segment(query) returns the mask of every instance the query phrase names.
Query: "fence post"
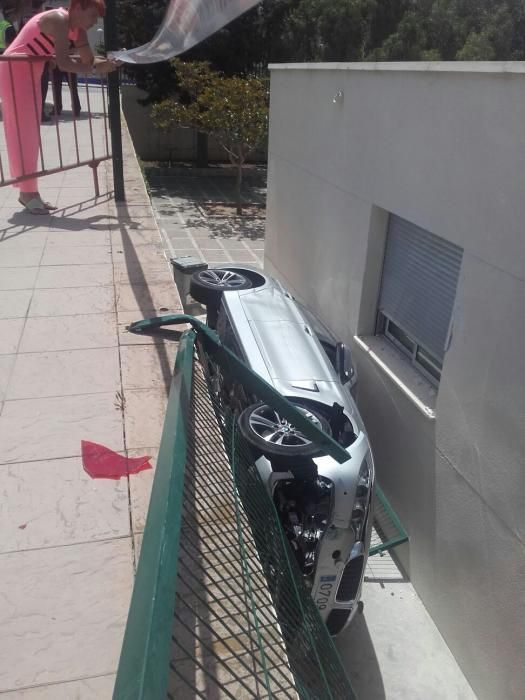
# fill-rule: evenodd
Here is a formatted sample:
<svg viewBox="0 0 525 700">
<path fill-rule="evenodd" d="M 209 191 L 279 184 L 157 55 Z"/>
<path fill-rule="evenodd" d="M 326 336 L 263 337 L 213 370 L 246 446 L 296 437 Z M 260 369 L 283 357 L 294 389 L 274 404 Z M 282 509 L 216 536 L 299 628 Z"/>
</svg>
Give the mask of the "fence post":
<svg viewBox="0 0 525 700">
<path fill-rule="evenodd" d="M 120 107 L 119 84 L 119 73 L 116 71 L 108 74 L 108 114 L 111 138 L 113 171 L 115 199 L 118 203 L 125 201 L 125 191 L 124 186 Z M 107 52 L 118 49 L 116 28 L 117 24 L 115 0 L 106 0 L 106 11 L 104 19 L 104 26 L 105 46 Z"/>
</svg>

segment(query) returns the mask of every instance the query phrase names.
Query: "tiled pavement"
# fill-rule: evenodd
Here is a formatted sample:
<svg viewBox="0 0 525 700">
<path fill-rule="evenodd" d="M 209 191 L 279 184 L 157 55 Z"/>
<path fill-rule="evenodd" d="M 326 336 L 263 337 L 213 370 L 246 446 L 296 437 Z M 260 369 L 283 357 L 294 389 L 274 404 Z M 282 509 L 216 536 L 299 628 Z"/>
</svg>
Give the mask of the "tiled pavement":
<svg viewBox="0 0 525 700">
<path fill-rule="evenodd" d="M 111 696 L 133 581 L 136 550 L 144 524 L 153 473 L 147 471 L 119 481 L 91 479 L 81 468 L 80 440 L 99 442 L 116 451 L 156 455 L 164 416 L 166 392 L 177 348 L 126 333 L 125 326 L 134 319 L 181 309 L 161 240 L 128 135 L 124 133 L 127 205 L 117 207 L 111 194 L 111 169 L 108 163 L 99 166 L 102 196 L 94 199 L 91 171 L 86 167 L 41 179 L 42 194 L 62 208 L 52 215 L 37 217 L 20 210 L 13 188 L 0 188 L 0 696 L 6 700 L 104 700 Z M 71 128 L 66 136 L 65 151 L 73 149 Z M 53 131 L 42 129 L 44 140 Z"/>
<path fill-rule="evenodd" d="M 212 175 L 191 175 L 180 169 L 176 175 L 148 175 L 152 204 L 170 256 L 175 257 L 190 255 L 201 259 L 210 265 L 230 263 L 245 264 L 262 268 L 263 264 L 265 227 L 264 208 L 266 197 L 266 169 L 249 169 L 243 184 L 243 196 L 246 204 L 253 205 L 242 217 L 223 214 L 219 205 L 235 201 L 233 178 L 224 176 L 219 168 L 211 168 Z"/>
</svg>

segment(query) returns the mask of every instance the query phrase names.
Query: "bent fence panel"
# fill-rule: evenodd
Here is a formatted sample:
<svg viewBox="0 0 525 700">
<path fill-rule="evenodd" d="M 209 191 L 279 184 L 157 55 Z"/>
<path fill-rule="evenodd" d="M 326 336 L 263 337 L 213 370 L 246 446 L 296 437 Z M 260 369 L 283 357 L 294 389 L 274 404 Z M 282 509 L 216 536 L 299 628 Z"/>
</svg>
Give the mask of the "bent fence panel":
<svg viewBox="0 0 525 700">
<path fill-rule="evenodd" d="M 227 371 L 228 355 L 207 328 L 194 323 L 198 330 L 185 331 L 181 339 L 172 383 L 140 558 L 113 697 L 119 700 L 171 698 L 298 698 L 326 700 L 355 697 L 329 633 L 322 622 L 285 539 L 274 506 L 254 464 L 252 452 L 239 433 L 235 416 L 216 390 L 217 372 Z M 250 372 L 251 390 L 268 400 L 282 398 Z"/>
<path fill-rule="evenodd" d="M 41 91 L 47 80 L 41 81 L 42 64 L 50 59 L 46 57 L 18 55 L 2 55 L 0 59 L 0 68 L 3 85 L 2 90 L 9 92 L 8 104 L 2 106 L 4 126 L 6 118 L 5 109 L 11 110 L 10 152 L 12 157 L 8 159 L 5 128 L 0 129 L 0 186 L 12 185 L 43 176 L 70 170 L 86 165 L 92 169 L 95 194 L 100 195 L 97 168 L 100 163 L 111 158 L 107 104 L 107 82 L 102 79 L 95 81 L 87 76 L 78 75 L 76 82 L 70 74 L 60 74 L 60 78 L 54 80 L 50 69 L 51 86 L 49 90 L 53 105 L 51 115 L 47 114 L 45 101 L 41 99 Z M 20 79 L 25 77 L 29 82 L 24 91 L 17 87 Z M 13 169 L 8 161 L 16 159 L 22 164 Z M 81 108 L 79 113 L 75 101 L 75 90 L 77 90 Z M 28 69 L 21 75 L 20 66 L 24 66 Z"/>
</svg>

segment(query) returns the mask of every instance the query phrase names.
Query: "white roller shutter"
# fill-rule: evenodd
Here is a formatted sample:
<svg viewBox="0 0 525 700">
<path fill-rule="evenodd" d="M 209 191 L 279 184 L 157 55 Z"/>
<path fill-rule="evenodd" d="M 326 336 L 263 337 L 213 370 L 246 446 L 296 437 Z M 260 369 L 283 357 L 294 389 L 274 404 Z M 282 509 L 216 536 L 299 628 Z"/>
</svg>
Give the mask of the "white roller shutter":
<svg viewBox="0 0 525 700">
<path fill-rule="evenodd" d="M 379 306 L 379 310 L 412 337 L 415 341 L 438 359 L 443 359 L 456 292 L 463 252 L 461 248 L 395 215 L 390 215 L 388 229 Z"/>
</svg>

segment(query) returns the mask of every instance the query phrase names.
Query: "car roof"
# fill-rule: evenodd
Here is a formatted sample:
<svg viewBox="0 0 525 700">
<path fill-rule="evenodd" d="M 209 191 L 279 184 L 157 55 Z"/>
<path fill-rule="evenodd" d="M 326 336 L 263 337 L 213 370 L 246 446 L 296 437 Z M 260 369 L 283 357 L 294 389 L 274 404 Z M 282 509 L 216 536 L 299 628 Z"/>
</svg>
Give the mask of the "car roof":
<svg viewBox="0 0 525 700">
<path fill-rule="evenodd" d="M 275 285 L 265 285 L 264 287 L 224 294 L 224 302 L 229 311 L 230 320 L 234 323 L 237 337 L 244 349 L 251 348 L 246 354 L 252 360 L 254 338 L 271 380 L 292 381 L 320 381 L 331 382 L 338 381 L 334 371 L 311 327 L 290 295 Z M 234 301 L 234 296 L 239 300 L 246 323 L 235 323 L 240 309 Z"/>
</svg>

